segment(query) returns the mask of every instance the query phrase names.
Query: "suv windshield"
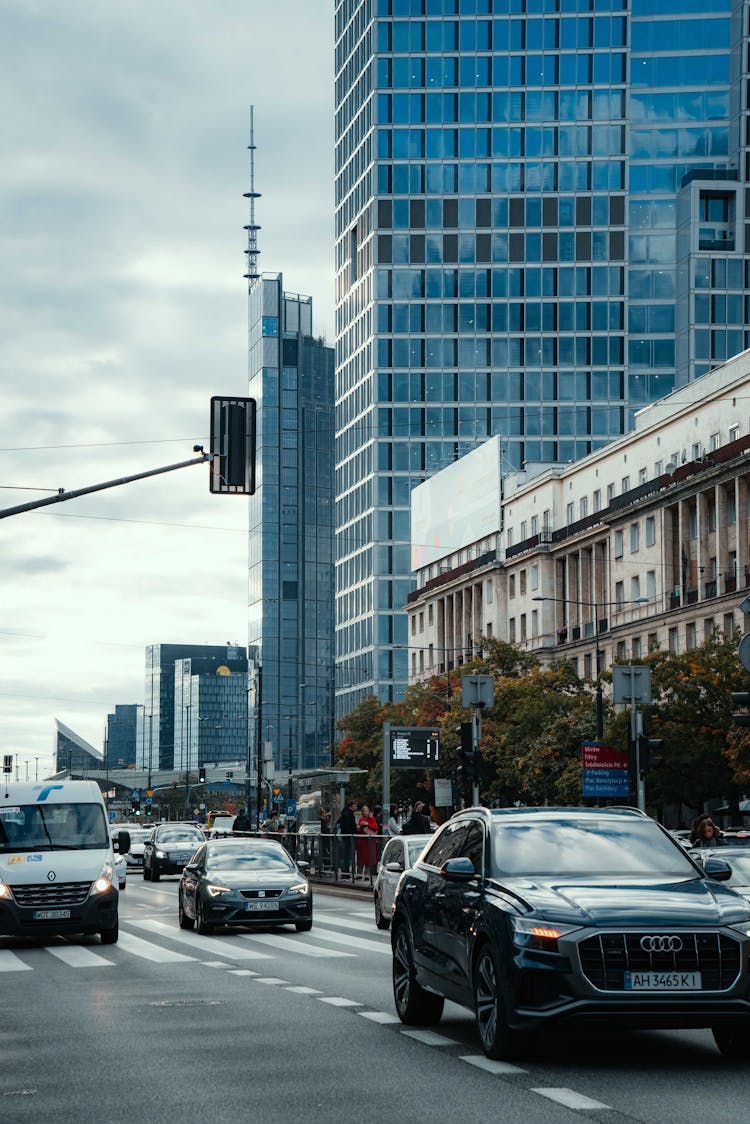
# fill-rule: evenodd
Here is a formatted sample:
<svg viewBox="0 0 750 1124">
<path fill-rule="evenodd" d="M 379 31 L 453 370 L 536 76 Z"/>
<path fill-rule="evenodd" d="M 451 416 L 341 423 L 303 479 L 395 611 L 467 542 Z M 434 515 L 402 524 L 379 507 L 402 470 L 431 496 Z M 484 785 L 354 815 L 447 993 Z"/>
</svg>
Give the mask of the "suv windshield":
<svg viewBox="0 0 750 1124">
<path fill-rule="evenodd" d="M 83 849 L 107 849 L 110 844 L 108 828 L 101 804 L 60 803 L 56 804 L 34 804 L 0 808 L 0 852 Z"/>
<path fill-rule="evenodd" d="M 525 876 L 588 875 L 602 876 L 643 875 L 678 877 L 697 877 L 697 872 L 681 847 L 662 832 L 656 824 L 644 818 L 598 820 L 593 817 L 528 823 L 523 822 L 495 824 L 492 835 L 493 865 L 498 874 Z"/>
</svg>

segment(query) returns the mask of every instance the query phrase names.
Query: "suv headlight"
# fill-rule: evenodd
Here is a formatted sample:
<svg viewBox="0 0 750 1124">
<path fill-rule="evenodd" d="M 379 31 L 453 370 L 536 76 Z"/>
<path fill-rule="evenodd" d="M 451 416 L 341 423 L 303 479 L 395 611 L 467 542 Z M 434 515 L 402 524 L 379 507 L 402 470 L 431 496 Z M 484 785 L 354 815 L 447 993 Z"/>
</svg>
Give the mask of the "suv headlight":
<svg viewBox="0 0 750 1124">
<path fill-rule="evenodd" d="M 107 892 L 112 888 L 114 877 L 113 863 L 105 862 L 99 875 L 94 881 L 91 888 L 90 895 L 93 896 Z"/>
<path fill-rule="evenodd" d="M 554 952 L 558 952 L 558 940 L 582 929 L 579 925 L 566 925 L 547 921 L 542 918 L 513 917 L 512 921 L 514 932 L 514 944 L 521 949 Z"/>
</svg>

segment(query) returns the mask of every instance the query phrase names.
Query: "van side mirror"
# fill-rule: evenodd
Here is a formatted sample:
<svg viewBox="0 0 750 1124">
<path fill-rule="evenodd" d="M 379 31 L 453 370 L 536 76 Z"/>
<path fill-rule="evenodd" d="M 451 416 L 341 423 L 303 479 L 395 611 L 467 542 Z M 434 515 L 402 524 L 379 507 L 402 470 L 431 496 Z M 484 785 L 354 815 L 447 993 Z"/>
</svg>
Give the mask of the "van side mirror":
<svg viewBox="0 0 750 1124">
<path fill-rule="evenodd" d="M 131 845 L 130 834 L 126 831 L 119 831 L 116 840 L 114 841 L 115 845 L 114 849 L 123 855 L 128 853 Z"/>
</svg>

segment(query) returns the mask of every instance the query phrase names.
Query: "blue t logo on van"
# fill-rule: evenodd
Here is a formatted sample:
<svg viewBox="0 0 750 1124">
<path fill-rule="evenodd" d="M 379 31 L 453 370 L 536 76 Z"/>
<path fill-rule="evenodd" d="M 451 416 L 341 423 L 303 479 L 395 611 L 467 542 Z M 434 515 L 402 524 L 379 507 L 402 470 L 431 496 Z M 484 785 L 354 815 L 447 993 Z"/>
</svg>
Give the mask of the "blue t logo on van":
<svg viewBox="0 0 750 1124">
<path fill-rule="evenodd" d="M 51 792 L 57 789 L 62 789 L 64 785 L 60 784 L 50 785 L 40 788 L 39 795 L 37 799 L 40 802 L 44 801 Z"/>
</svg>

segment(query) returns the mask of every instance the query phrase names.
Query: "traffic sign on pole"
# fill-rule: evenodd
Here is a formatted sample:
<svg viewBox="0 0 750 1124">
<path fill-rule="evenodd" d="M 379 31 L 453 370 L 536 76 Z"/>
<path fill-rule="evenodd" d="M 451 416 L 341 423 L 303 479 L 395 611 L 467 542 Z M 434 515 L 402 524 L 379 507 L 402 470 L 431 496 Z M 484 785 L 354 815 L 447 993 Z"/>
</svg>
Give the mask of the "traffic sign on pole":
<svg viewBox="0 0 750 1124">
<path fill-rule="evenodd" d="M 740 641 L 738 652 L 740 661 L 744 669 L 750 672 L 750 633 L 746 633 Z"/>
<path fill-rule="evenodd" d="M 652 701 L 651 688 L 651 668 L 641 665 L 616 665 L 612 667 L 613 697 L 613 704 L 647 704 Z"/>
</svg>

